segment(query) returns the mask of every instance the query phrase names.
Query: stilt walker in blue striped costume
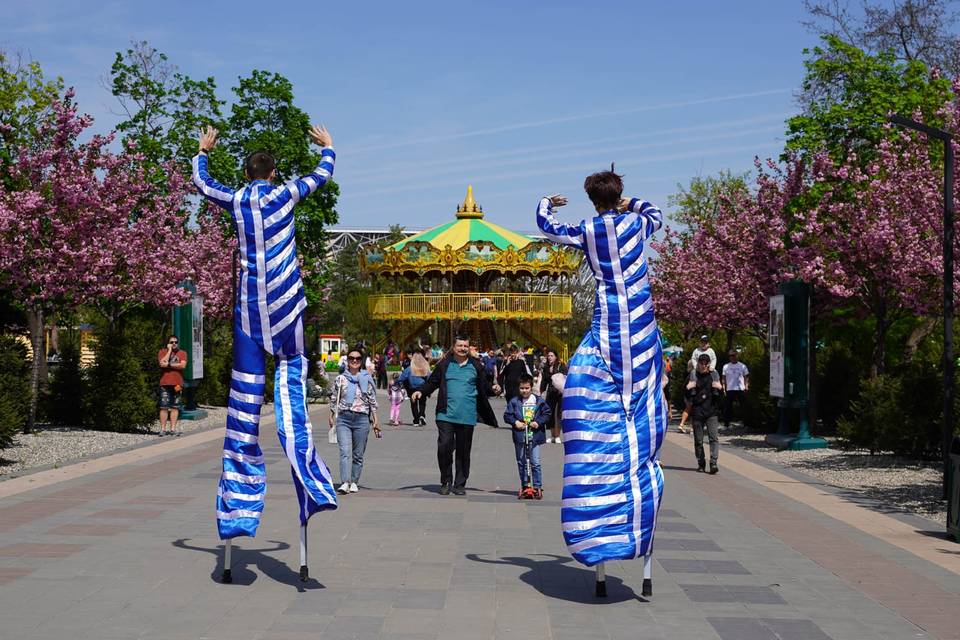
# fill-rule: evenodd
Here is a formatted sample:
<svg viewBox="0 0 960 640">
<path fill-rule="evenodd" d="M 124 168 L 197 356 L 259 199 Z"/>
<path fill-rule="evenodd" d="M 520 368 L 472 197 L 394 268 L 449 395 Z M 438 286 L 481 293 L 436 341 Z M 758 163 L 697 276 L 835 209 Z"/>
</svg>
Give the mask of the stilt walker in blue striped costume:
<svg viewBox="0 0 960 640">
<path fill-rule="evenodd" d="M 597 566 L 597 595 L 605 595 L 604 561 L 643 557 L 645 562 L 644 595 L 652 595 L 650 565 L 657 514 L 663 490 L 663 476 L 657 457 L 667 426 L 667 412 L 661 387 L 662 363 L 660 337 L 654 315 L 646 261 L 643 254 L 645 241 L 662 226 L 662 211 L 645 201 L 622 198 L 622 180 L 612 169 L 587 177 L 584 186 L 599 215 L 575 225 L 559 223 L 552 210 L 567 203 L 563 196 L 542 197 L 537 210 L 538 226 L 551 241 L 583 249 L 596 281 L 597 293 L 592 325 L 569 363 L 561 411 L 565 455 L 561 516 L 564 539 L 574 559 L 588 566 Z"/>
<path fill-rule="evenodd" d="M 312 513 L 337 507 L 332 476 L 314 447 L 312 428 L 307 411 L 305 388 L 308 364 L 305 354 L 302 316 L 306 303 L 295 242 L 294 205 L 321 187 L 332 177 L 335 158 L 331 137 L 323 126 L 314 126 L 308 131 L 312 141 L 322 147 L 320 163 L 311 174 L 276 187 L 270 181 L 276 176 L 274 159 L 265 152 L 252 153 L 246 160 L 245 173 L 252 182 L 237 192 L 219 183 L 208 174 L 207 152 L 215 146 L 217 131 L 209 127 L 200 137 L 200 152 L 193 159 L 193 180 L 203 197 L 231 212 L 237 233 L 240 262 L 240 275 L 234 317 L 233 365 L 221 474 L 216 503 L 219 538 L 226 540 L 223 581 L 230 581 L 230 540 L 237 536 L 255 536 L 264 506 L 265 466 L 259 442 L 259 422 L 265 384 L 265 352 L 275 356 L 275 403 L 277 431 L 281 445 L 289 461 L 300 508 L 301 536 L 301 580 L 307 580 L 306 525 Z"/>
</svg>

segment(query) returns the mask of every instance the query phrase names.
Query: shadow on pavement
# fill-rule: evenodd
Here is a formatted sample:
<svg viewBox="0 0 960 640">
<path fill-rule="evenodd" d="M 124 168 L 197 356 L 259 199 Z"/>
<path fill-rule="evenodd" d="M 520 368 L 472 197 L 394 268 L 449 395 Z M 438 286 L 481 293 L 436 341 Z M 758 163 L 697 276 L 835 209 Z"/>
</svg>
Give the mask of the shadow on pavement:
<svg viewBox="0 0 960 640">
<path fill-rule="evenodd" d="M 646 602 L 618 577 L 606 575 L 607 598 L 599 598 L 595 596 L 595 574 L 593 570 L 569 565 L 573 562 L 571 558 L 549 554 L 538 554 L 538 557 L 547 557 L 551 560 L 538 560 L 533 557 L 524 556 L 495 559 L 485 559 L 476 554 L 465 554 L 467 559 L 479 563 L 517 566 L 528 570 L 518 577 L 522 581 L 536 589 L 544 596 L 560 600 L 588 604 L 611 604 L 633 600 Z"/>
<path fill-rule="evenodd" d="M 254 564 L 258 571 L 280 583 L 296 587 L 298 591 L 303 592 L 307 590 L 324 589 L 324 585 L 312 577 L 306 582 L 300 582 L 298 573 L 282 562 L 266 554 L 291 548 L 288 543 L 271 540 L 276 546 L 271 548 L 250 549 L 234 543 L 232 550 L 232 584 L 246 586 L 252 584 L 258 577 L 257 573 L 247 567 Z M 186 544 L 190 539 L 181 538 L 171 543 L 175 547 L 190 551 L 198 551 L 210 554 L 214 557 L 214 567 L 210 575 L 212 581 L 220 584 L 222 572 L 221 564 L 224 546 L 220 544 L 212 548 Z"/>
</svg>

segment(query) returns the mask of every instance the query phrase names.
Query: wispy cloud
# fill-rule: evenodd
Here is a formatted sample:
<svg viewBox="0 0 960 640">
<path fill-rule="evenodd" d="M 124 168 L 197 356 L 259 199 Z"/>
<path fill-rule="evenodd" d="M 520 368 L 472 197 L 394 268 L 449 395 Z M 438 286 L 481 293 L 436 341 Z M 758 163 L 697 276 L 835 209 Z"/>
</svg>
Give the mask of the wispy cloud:
<svg viewBox="0 0 960 640">
<path fill-rule="evenodd" d="M 778 88 L 746 93 L 708 97 L 697 99 L 640 106 L 626 109 L 599 111 L 503 125 L 470 131 L 427 137 L 423 137 L 376 145 L 355 147 L 352 152 L 359 154 L 393 148 L 489 135 L 590 119 L 610 117 L 679 108 L 766 96 L 791 93 L 794 89 L 786 88 Z"/>
</svg>

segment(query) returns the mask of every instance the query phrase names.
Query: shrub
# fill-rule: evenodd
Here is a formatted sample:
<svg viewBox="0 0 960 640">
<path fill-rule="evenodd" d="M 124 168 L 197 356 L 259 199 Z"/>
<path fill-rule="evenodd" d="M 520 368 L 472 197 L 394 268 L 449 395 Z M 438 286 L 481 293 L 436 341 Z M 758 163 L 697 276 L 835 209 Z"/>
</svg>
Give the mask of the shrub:
<svg viewBox="0 0 960 640">
<path fill-rule="evenodd" d="M 26 347 L 11 336 L 0 336 L 0 449 L 8 447 L 12 442 L 14 435 L 24 428 L 28 418 L 30 398 L 29 375 L 30 366 L 27 357 Z"/>
<path fill-rule="evenodd" d="M 232 365 L 232 347 L 233 341 L 231 321 L 227 321 L 211 318 L 205 321 L 204 352 L 204 366 L 203 379 L 198 382 L 195 398 L 197 403 L 218 406 L 226 406 L 229 394 Z"/>
<path fill-rule="evenodd" d="M 157 419 L 156 394 L 145 379 L 140 360 L 124 335 L 118 332 L 102 331 L 98 337 L 96 361 L 90 372 L 89 380 L 90 384 L 85 403 L 85 425 L 90 428 L 107 431 L 133 431 L 147 426 Z"/>
<path fill-rule="evenodd" d="M 822 421 L 824 433 L 836 433 L 839 418 L 849 412 L 851 404 L 859 394 L 860 380 L 866 371 L 864 361 L 859 358 L 846 343 L 833 342 L 817 353 L 816 369 L 817 373 L 816 388 L 817 418 Z"/>
<path fill-rule="evenodd" d="M 80 361 L 80 345 L 78 332 L 69 331 L 60 339 L 60 361 L 53 370 L 46 410 L 49 420 L 55 424 L 77 426 L 81 425 L 85 422 L 83 414 L 85 390 L 85 381 Z"/>
</svg>

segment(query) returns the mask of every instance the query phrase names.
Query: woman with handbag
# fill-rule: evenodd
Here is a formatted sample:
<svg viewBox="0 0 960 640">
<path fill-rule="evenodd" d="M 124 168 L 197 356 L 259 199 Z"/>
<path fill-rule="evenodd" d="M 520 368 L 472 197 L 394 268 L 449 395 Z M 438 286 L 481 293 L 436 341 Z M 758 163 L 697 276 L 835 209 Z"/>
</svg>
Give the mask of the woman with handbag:
<svg viewBox="0 0 960 640">
<path fill-rule="evenodd" d="M 347 370 L 337 377 L 334 384 L 334 395 L 337 399 L 336 408 L 336 433 L 340 456 L 340 474 L 341 484 L 337 490 L 341 494 L 358 492 L 358 484 L 362 470 L 364 455 L 371 424 L 378 438 L 381 431 L 377 411 L 376 385 L 373 376 L 362 367 L 364 355 L 360 349 L 354 348 L 347 353 Z M 334 416 L 331 412 L 330 427 L 334 426 Z"/>
<path fill-rule="evenodd" d="M 540 386 L 540 394 L 544 396 L 551 412 L 550 427 L 550 433 L 545 442 L 558 444 L 562 442 L 560 436 L 561 426 L 559 409 L 563 394 L 563 388 L 567 371 L 566 365 L 560 360 L 556 350 L 550 349 L 547 352 L 547 360 L 542 372 Z"/>
<path fill-rule="evenodd" d="M 428 361 L 422 353 L 417 352 L 412 355 L 409 366 L 404 369 L 398 381 L 404 386 L 410 399 L 414 426 L 426 426 L 425 414 L 426 396 L 422 395 L 414 400 L 413 395 L 430 375 L 431 371 Z"/>
</svg>

